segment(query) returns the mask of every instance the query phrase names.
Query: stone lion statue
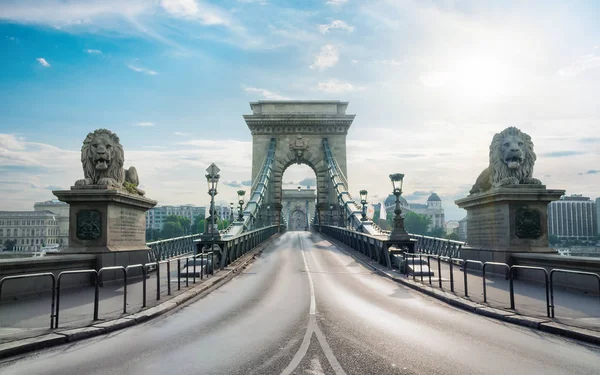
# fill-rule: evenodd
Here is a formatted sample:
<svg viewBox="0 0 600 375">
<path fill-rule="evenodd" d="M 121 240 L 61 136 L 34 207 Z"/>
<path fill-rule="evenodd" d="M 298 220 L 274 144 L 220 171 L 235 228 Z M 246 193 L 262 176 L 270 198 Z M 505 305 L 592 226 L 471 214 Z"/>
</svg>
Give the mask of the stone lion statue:
<svg viewBox="0 0 600 375">
<path fill-rule="evenodd" d="M 527 184 L 535 184 L 542 185 L 541 181 L 532 177 L 536 156 L 533 150 L 533 143 L 530 136 L 515 127 L 509 127 L 501 132 L 494 135 L 490 148 L 489 157 L 489 167 L 484 170 L 477 179 L 469 193 L 472 194 L 486 191 L 494 187 L 499 187 L 508 185 Z"/>
<path fill-rule="evenodd" d="M 81 160 L 85 178 L 76 181 L 74 186 L 97 185 L 103 185 L 109 188 L 114 188 L 128 191 L 133 194 L 144 195 L 144 191 L 138 188 L 139 182 L 138 175 L 134 166 L 124 170 L 124 152 L 117 135 L 111 131 L 106 129 L 98 129 L 93 132 L 88 134 L 83 143 L 81 151 Z"/>
</svg>

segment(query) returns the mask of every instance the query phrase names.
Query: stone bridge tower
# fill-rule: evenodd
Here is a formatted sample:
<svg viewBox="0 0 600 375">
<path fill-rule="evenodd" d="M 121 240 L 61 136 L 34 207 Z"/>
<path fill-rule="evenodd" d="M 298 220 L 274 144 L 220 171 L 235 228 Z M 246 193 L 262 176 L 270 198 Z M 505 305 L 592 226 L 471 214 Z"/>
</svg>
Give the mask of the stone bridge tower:
<svg viewBox="0 0 600 375">
<path fill-rule="evenodd" d="M 250 103 L 253 114 L 243 116 L 253 137 L 252 174 L 252 181 L 255 182 L 265 160 L 271 139 L 276 138 L 276 150 L 272 178 L 263 204 L 282 209 L 282 177 L 286 169 L 294 163 L 308 165 L 315 173 L 317 181 L 317 207 L 321 210 L 323 218 L 331 203 L 337 208 L 337 200 L 328 173 L 322 139 L 327 137 L 332 152 L 343 174 L 347 177 L 346 142 L 347 132 L 356 115 L 345 114 L 348 102 L 335 101 L 259 101 Z"/>
</svg>

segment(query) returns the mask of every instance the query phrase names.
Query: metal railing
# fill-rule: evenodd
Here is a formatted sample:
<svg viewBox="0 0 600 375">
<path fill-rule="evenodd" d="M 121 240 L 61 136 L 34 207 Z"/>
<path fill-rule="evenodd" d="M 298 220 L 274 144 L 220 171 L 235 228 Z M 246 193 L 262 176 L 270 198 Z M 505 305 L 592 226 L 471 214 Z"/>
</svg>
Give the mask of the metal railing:
<svg viewBox="0 0 600 375">
<path fill-rule="evenodd" d="M 148 262 L 155 262 L 176 257 L 193 252 L 195 248 L 195 244 L 194 241 L 198 240 L 203 234 L 193 234 L 164 240 L 149 242 L 145 244 L 150 248 Z"/>
<path fill-rule="evenodd" d="M 404 271 L 402 274 L 409 279 L 409 258 L 412 258 L 412 266 L 418 273 L 419 269 L 414 260 L 419 259 L 420 269 L 420 283 L 425 283 L 423 272 L 423 257 L 426 257 L 426 264 L 429 270 L 432 258 L 437 260 L 438 284 L 439 288 L 443 290 L 441 261 L 447 262 L 449 269 L 449 275 L 450 291 L 455 294 L 454 266 L 458 265 L 462 267 L 464 291 L 464 297 L 469 298 L 468 272 L 473 269 L 468 265 L 479 265 L 482 274 L 483 300 L 487 305 L 487 281 L 486 276 L 488 267 L 502 267 L 506 272 L 505 277 L 509 284 L 509 290 L 510 310 L 516 310 L 514 283 L 517 270 L 527 270 L 544 273 L 546 317 L 555 318 L 554 305 L 554 288 L 553 275 L 557 273 L 567 273 L 594 277 L 598 282 L 598 291 L 600 299 L 600 275 L 592 272 L 558 269 L 547 270 L 541 267 L 517 265 L 510 265 L 500 262 L 485 262 L 474 260 L 455 258 L 452 254 L 459 254 L 463 243 L 454 241 L 423 236 L 413 236 L 416 240 L 420 237 L 422 241 L 421 250 L 425 248 L 430 252 L 417 252 L 413 253 L 401 252 L 402 265 L 398 261 L 392 262 L 397 257 L 391 257 L 386 240 L 363 233 L 353 231 L 343 228 L 328 226 L 321 226 L 321 232 L 334 238 L 351 248 L 389 268 L 395 266 Z M 434 286 L 431 271 L 427 276 L 429 285 Z M 412 272 L 412 280 L 417 281 L 416 272 Z M 435 251 L 439 254 L 431 254 Z"/>
<path fill-rule="evenodd" d="M 28 278 L 46 277 L 50 277 L 52 282 L 51 290 L 52 294 L 51 299 L 50 324 L 50 329 L 54 329 L 54 322 L 55 314 L 54 316 L 55 306 L 56 282 L 56 277 L 53 273 L 49 272 L 44 272 L 46 273 L 41 273 L 21 275 L 9 276 L 0 279 L 0 302 L 1 298 L 2 287 L 7 281 Z"/>
</svg>

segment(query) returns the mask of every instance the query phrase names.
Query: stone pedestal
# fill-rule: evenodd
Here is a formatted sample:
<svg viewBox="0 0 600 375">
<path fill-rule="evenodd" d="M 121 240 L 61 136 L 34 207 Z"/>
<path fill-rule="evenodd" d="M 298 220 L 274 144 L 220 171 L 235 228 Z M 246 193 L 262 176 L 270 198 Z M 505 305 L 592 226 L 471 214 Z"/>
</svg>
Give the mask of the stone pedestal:
<svg viewBox="0 0 600 375">
<path fill-rule="evenodd" d="M 468 259 L 509 263 L 511 253 L 556 253 L 556 250 L 549 247 L 548 238 L 548 230 L 547 205 L 552 201 L 557 200 L 564 194 L 564 190 L 549 190 L 543 185 L 527 185 L 523 184 L 496 188 L 455 201 L 458 206 L 467 210 L 467 246 L 461 250 L 461 258 Z"/>
<path fill-rule="evenodd" d="M 61 201 L 68 203 L 70 207 L 69 240 L 69 247 L 64 250 L 62 254 L 97 254 L 97 268 L 112 266 L 124 266 L 148 262 L 148 248 L 145 243 L 145 235 L 146 225 L 145 212 L 156 205 L 156 201 L 137 195 L 130 194 L 120 190 L 108 189 L 104 186 L 94 185 L 87 185 L 63 191 L 53 191 L 54 195 Z"/>
</svg>

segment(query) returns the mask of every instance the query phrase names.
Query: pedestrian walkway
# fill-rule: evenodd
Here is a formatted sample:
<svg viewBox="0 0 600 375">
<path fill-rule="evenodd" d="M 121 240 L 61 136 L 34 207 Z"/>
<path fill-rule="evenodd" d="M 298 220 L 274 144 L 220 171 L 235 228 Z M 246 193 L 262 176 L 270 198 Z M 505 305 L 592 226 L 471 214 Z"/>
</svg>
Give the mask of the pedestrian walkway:
<svg viewBox="0 0 600 375">
<path fill-rule="evenodd" d="M 0 343 L 31 337 L 50 332 L 51 294 L 49 290 L 47 293 L 32 296 L 4 298 L 0 302 Z M 141 276 L 136 278 L 129 278 L 127 285 L 127 312 L 123 315 L 124 293 L 124 286 L 123 281 L 104 283 L 99 290 L 99 321 L 114 319 L 139 312 L 143 306 L 143 284 Z M 61 289 L 60 297 L 59 328 L 70 328 L 86 326 L 93 323 L 95 286 Z M 146 280 L 146 307 L 151 307 L 182 293 L 208 279 L 204 274 L 202 281 L 198 276 L 195 281 L 191 276 L 186 280 L 183 276 L 178 285 L 176 262 L 173 262 L 170 274 L 171 295 L 168 295 L 168 277 L 166 264 L 160 264 L 160 301 L 157 297 L 157 271 L 150 272 Z"/>
<path fill-rule="evenodd" d="M 568 325 L 600 331 L 600 295 L 575 291 L 555 286 L 554 291 L 555 321 Z M 547 318 L 546 290 L 544 284 L 527 281 L 514 280 L 515 313 L 534 317 Z M 467 275 L 468 297 L 465 297 L 464 273 L 462 267 L 455 264 L 452 268 L 454 287 L 454 292 L 457 296 L 465 298 L 478 303 L 484 303 L 483 288 L 482 271 L 468 269 Z M 486 285 L 487 305 L 496 308 L 510 310 L 509 280 L 502 276 L 486 273 Z M 450 291 L 450 268 L 447 262 L 442 261 L 440 265 L 443 290 Z M 439 276 L 437 260 L 430 257 L 430 265 L 434 275 L 431 279 L 431 286 L 439 289 Z M 415 280 L 429 286 L 429 276 L 416 276 Z M 396 271 L 394 272 L 398 277 L 407 277 Z M 407 278 L 414 279 L 411 274 Z M 418 264 L 415 270 L 419 270 Z"/>
</svg>

